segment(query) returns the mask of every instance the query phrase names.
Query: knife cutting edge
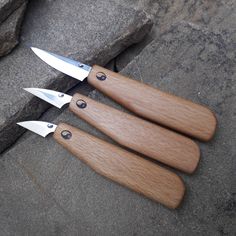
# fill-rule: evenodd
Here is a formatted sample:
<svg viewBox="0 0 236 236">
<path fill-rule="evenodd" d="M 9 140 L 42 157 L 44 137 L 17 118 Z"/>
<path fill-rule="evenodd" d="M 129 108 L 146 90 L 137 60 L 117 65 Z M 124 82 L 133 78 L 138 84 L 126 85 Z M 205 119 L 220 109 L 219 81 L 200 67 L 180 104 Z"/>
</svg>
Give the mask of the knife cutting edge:
<svg viewBox="0 0 236 236">
<path fill-rule="evenodd" d="M 46 89 L 34 88 L 25 88 L 25 90 L 51 104 L 59 108 L 68 103 L 69 103 L 69 109 L 78 116 L 104 133 L 120 144 L 168 165 L 188 173 L 192 173 L 196 168 L 199 162 L 200 156 L 200 151 L 198 145 L 190 139 L 186 137 L 149 122 L 111 107 L 96 101 L 92 99 L 77 93 L 73 97 L 64 93 Z"/>
<path fill-rule="evenodd" d="M 17 123 L 17 124 L 42 136 L 45 137 L 50 133 L 54 133 L 53 136 L 56 141 L 75 156 L 85 163 L 98 173 L 147 197 L 151 199 L 159 202 L 170 208 L 174 208 L 178 207 L 182 200 L 185 192 L 185 187 L 180 177 L 174 173 L 163 168 L 153 163 L 125 150 L 86 133 L 74 127 L 64 123 L 61 123 L 57 125 L 51 123 L 40 121 L 26 121 Z"/>
<path fill-rule="evenodd" d="M 60 71 L 81 81 L 82 81 L 87 77 L 90 84 L 128 109 L 140 116 L 190 136 L 194 137 L 203 141 L 207 141 L 211 139 L 215 132 L 217 122 L 214 113 L 209 109 L 204 106 L 197 104 L 179 97 L 163 92 L 157 89 L 126 77 L 96 65 L 92 67 L 71 59 L 33 47 L 31 48 L 35 54 L 52 67 Z"/>
</svg>

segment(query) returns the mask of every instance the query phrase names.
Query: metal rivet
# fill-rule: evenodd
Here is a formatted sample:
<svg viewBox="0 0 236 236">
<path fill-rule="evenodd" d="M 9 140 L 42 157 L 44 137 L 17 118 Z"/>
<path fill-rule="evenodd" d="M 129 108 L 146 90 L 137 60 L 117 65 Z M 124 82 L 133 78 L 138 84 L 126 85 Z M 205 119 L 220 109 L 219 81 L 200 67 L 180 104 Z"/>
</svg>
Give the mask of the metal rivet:
<svg viewBox="0 0 236 236">
<path fill-rule="evenodd" d="M 59 97 L 64 97 L 64 94 L 63 93 L 59 93 L 58 96 Z"/>
<path fill-rule="evenodd" d="M 53 124 L 47 124 L 48 129 L 49 128 L 53 128 Z"/>
<path fill-rule="evenodd" d="M 84 109 L 87 105 L 87 104 L 84 100 L 80 99 L 76 101 L 76 104 L 79 108 Z"/>
<path fill-rule="evenodd" d="M 70 139 L 72 137 L 72 133 L 71 132 L 67 130 L 63 130 L 61 133 L 61 136 L 65 139 Z"/>
<path fill-rule="evenodd" d="M 106 80 L 107 77 L 106 76 L 103 72 L 98 72 L 96 75 L 96 77 L 97 79 L 102 81 Z"/>
</svg>

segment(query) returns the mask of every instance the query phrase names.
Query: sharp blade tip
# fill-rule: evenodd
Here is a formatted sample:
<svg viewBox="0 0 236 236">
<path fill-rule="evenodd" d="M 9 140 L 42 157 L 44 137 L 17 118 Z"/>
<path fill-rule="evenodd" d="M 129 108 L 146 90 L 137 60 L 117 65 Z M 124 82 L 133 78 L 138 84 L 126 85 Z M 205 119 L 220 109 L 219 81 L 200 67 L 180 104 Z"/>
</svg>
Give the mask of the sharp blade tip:
<svg viewBox="0 0 236 236">
<path fill-rule="evenodd" d="M 31 122 L 29 121 L 20 121 L 22 122 L 18 122 L 16 123 L 20 125 L 26 122 Z"/>
<path fill-rule="evenodd" d="M 34 90 L 42 90 L 39 88 L 33 87 L 30 87 L 26 88 L 22 88 L 27 91 Z"/>
<path fill-rule="evenodd" d="M 17 122 L 16 124 L 24 128 L 25 128 L 24 125 L 24 123 L 27 121 L 23 121 L 21 122 Z"/>
<path fill-rule="evenodd" d="M 30 47 L 32 51 L 36 54 L 38 53 L 36 52 L 42 51 L 43 51 L 43 50 L 36 47 L 30 46 L 32 47 Z"/>
<path fill-rule="evenodd" d="M 24 90 L 34 95 L 35 95 L 34 92 L 36 89 L 37 88 L 23 88 L 23 90 Z"/>
</svg>

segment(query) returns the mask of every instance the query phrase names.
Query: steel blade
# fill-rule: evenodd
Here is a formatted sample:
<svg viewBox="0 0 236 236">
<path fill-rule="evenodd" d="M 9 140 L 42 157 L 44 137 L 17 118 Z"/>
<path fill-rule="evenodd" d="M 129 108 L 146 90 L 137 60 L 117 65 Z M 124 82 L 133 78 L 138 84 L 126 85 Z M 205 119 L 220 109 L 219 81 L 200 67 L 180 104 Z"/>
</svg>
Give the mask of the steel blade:
<svg viewBox="0 0 236 236">
<path fill-rule="evenodd" d="M 45 137 L 50 133 L 54 132 L 56 129 L 57 125 L 48 122 L 38 121 L 25 121 L 23 122 L 18 122 L 17 124 L 35 133 L 36 133 L 41 136 Z"/>
<path fill-rule="evenodd" d="M 36 88 L 24 88 L 24 90 L 25 90 L 36 96 L 49 103 L 59 108 L 60 108 L 64 105 L 70 102 L 72 98 L 73 97 L 64 93 L 59 92 L 52 90 Z"/>
<path fill-rule="evenodd" d="M 58 70 L 81 81 L 83 81 L 88 75 L 91 69 L 91 67 L 89 66 L 74 60 L 52 53 L 33 47 L 31 47 L 31 48 L 38 57 L 40 58 L 49 65 Z"/>
</svg>

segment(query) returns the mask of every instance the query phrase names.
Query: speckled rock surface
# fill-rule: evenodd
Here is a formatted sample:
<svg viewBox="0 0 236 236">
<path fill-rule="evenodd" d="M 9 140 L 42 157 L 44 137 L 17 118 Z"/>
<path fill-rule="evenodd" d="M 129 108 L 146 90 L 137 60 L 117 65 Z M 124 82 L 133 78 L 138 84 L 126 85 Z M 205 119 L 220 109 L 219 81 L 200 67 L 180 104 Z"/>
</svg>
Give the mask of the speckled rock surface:
<svg viewBox="0 0 236 236">
<path fill-rule="evenodd" d="M 120 73 L 127 75 L 161 89 L 208 106 L 216 112 L 218 123 L 218 128 L 214 139 L 208 143 L 199 143 L 201 148 L 201 159 L 199 167 L 196 173 L 191 176 L 178 173 L 183 177 L 187 190 L 183 205 L 178 210 L 169 210 L 161 205 L 149 200 L 98 175 L 66 151 L 53 140 L 52 135 L 45 139 L 28 131 L 13 148 L 3 155 L 0 161 L 1 184 L 0 229 L 7 235 L 73 235 L 192 235 L 235 235 L 236 203 L 235 159 L 236 149 L 235 119 L 236 97 L 235 76 L 236 72 L 234 46 L 232 42 L 226 42 L 221 35 L 210 32 L 195 25 L 188 24 L 184 22 L 174 27 L 150 44 Z M 71 124 L 87 132 L 109 141 L 110 139 L 76 117 L 67 110 L 58 116 L 58 108 L 52 108 L 41 118 L 56 123 L 62 121 Z M 97 100 L 120 109 L 119 106 L 98 92 L 94 91 L 88 95 Z"/>
<path fill-rule="evenodd" d="M 146 0 L 142 1 L 138 1 L 136 5 L 137 8 L 142 7 L 148 12 L 154 15 L 153 19 L 155 23 L 152 31 L 150 35 L 146 35 L 149 41 L 159 37 L 159 35 L 169 30 L 172 24 L 178 23 L 182 20 L 184 20 L 206 27 L 210 30 L 216 33 L 220 32 L 221 36 L 225 38 L 226 41 L 229 40 L 236 42 L 236 0 L 209 0 L 201 1 L 191 0 L 187 1 L 183 0 L 162 0 L 158 1 L 152 0 Z M 116 69 L 119 71 L 127 65 L 135 56 L 139 54 L 142 49 L 146 46 L 146 41 L 145 41 L 131 47 L 130 49 L 126 50 L 116 58 Z M 134 1 L 130 0 L 130 4 L 134 4 Z"/>
<path fill-rule="evenodd" d="M 163 32 L 168 29 L 170 25 L 176 22 L 183 20 L 187 20 L 200 25 L 205 26 L 212 30 L 219 30 L 225 33 L 235 35 L 236 13 L 236 2 L 233 0 L 214 0 L 198 1 L 192 0 L 188 1 L 180 0 L 172 1 L 174 0 L 160 0 L 159 3 L 156 21 L 160 28 L 160 31 Z"/>
<path fill-rule="evenodd" d="M 0 26 L 0 56 L 3 56 L 9 53 L 19 42 L 19 37 L 20 29 L 25 10 L 26 10 L 26 3 L 24 3 L 9 16 L 8 17 Z"/>
<path fill-rule="evenodd" d="M 28 45 L 31 45 L 77 59 L 79 59 L 85 63 L 92 63 L 105 64 L 128 46 L 142 39 L 145 34 L 151 29 L 152 22 L 147 14 L 143 11 L 135 10 L 108 0 L 98 1 L 74 1 L 76 0 L 40 1 L 32 0 L 28 5 L 27 13 L 23 26 L 21 39 L 21 43 L 10 55 L 5 57 L 0 60 L 0 84 L 1 88 L 0 95 L 0 143 L 1 141 L 0 151 L 2 151 L 11 145 L 23 132 L 16 125 L 17 121 L 29 119 L 36 119 L 47 109 L 48 105 L 40 103 L 31 96 L 22 90 L 23 87 L 49 87 L 65 91 L 75 85 L 78 81 L 66 77 L 43 62 L 29 49 Z"/>
<path fill-rule="evenodd" d="M 0 3 L 0 23 L 7 19 L 8 16 L 12 13 L 18 8 L 23 5 L 23 4 L 27 2 L 26 0 L 1 0 Z"/>
</svg>

